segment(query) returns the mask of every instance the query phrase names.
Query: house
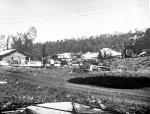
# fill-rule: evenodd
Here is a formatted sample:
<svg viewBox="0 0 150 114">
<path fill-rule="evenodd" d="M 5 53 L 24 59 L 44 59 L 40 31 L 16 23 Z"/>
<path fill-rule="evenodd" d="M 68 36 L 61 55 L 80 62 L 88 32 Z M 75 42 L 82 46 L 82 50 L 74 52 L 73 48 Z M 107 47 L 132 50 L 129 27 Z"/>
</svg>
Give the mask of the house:
<svg viewBox="0 0 150 114">
<path fill-rule="evenodd" d="M 88 52 L 82 55 L 83 60 L 84 59 L 96 59 L 98 56 L 98 52 Z"/>
<path fill-rule="evenodd" d="M 11 49 L 9 50 L 5 50 L 0 52 L 0 61 L 7 61 L 9 63 L 14 63 L 14 62 L 18 64 L 20 64 L 25 61 L 30 61 L 31 59 L 31 55 L 29 53 L 25 52 L 15 49 Z"/>
<path fill-rule="evenodd" d="M 104 48 L 100 50 L 100 51 L 102 58 L 111 57 L 121 57 L 121 55 L 122 53 L 115 51 L 109 48 Z"/>
<path fill-rule="evenodd" d="M 68 59 L 72 58 L 71 57 L 71 53 L 63 53 L 61 54 L 57 54 L 58 58 L 63 59 L 63 58 Z"/>
</svg>

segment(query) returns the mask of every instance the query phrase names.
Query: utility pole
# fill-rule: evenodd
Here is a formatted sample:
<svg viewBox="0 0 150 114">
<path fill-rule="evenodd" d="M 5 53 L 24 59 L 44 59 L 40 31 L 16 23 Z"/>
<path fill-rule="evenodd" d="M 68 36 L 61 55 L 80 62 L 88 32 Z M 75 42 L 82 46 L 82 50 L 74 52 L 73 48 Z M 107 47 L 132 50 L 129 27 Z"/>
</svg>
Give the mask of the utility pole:
<svg viewBox="0 0 150 114">
<path fill-rule="evenodd" d="M 9 45 L 9 37 L 8 35 L 7 42 L 7 50 L 10 48 L 8 47 Z"/>
<path fill-rule="evenodd" d="M 43 62 L 43 67 L 46 63 L 46 44 L 43 44 L 42 47 L 42 52 L 43 60 L 42 58 Z"/>
</svg>

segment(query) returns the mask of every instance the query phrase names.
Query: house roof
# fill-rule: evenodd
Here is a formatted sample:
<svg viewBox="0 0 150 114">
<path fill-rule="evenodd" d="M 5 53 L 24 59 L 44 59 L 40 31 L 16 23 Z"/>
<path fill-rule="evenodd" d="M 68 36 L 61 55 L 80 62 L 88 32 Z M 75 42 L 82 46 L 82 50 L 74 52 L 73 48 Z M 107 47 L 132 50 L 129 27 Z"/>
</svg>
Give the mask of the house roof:
<svg viewBox="0 0 150 114">
<path fill-rule="evenodd" d="M 13 53 L 16 52 L 18 52 L 26 56 L 31 56 L 29 53 L 25 52 L 15 49 L 11 49 L 9 50 L 5 50 L 0 52 L 0 57 L 3 57 L 8 56 Z"/>
<path fill-rule="evenodd" d="M 71 53 L 63 53 L 61 54 L 57 54 L 58 58 L 71 58 Z"/>
<path fill-rule="evenodd" d="M 99 53 L 97 52 L 88 52 L 84 54 L 83 53 L 82 58 L 87 59 L 97 58 Z"/>
<path fill-rule="evenodd" d="M 11 49 L 9 50 L 5 50 L 0 52 L 0 56 L 2 56 L 9 53 L 13 52 L 15 49 Z"/>
</svg>

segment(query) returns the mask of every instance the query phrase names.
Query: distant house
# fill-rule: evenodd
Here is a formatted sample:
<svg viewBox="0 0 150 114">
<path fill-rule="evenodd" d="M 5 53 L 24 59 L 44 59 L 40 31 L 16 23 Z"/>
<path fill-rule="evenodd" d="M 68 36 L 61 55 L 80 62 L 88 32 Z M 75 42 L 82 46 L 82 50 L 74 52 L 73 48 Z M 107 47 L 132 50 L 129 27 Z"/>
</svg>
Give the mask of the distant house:
<svg viewBox="0 0 150 114">
<path fill-rule="evenodd" d="M 83 59 L 94 59 L 98 57 L 98 52 L 88 52 L 84 54 L 81 56 Z"/>
<path fill-rule="evenodd" d="M 70 59 L 71 57 L 71 53 L 63 53 L 61 54 L 57 54 L 58 58 L 63 59 Z"/>
<path fill-rule="evenodd" d="M 31 59 L 31 55 L 29 53 L 17 50 L 18 49 L 12 49 L 8 50 L 5 50 L 0 52 L 0 61 L 6 61 L 10 63 L 15 62 L 19 64 L 20 63 L 23 61 L 27 61 L 25 60 L 30 61 Z"/>
<path fill-rule="evenodd" d="M 104 48 L 100 50 L 100 51 L 102 58 L 113 57 L 120 57 L 122 53 L 115 51 L 109 48 Z"/>
<path fill-rule="evenodd" d="M 57 54 L 58 58 L 61 59 L 73 59 L 80 58 L 81 57 L 81 53 L 68 53 L 70 52 L 67 53 Z"/>
</svg>

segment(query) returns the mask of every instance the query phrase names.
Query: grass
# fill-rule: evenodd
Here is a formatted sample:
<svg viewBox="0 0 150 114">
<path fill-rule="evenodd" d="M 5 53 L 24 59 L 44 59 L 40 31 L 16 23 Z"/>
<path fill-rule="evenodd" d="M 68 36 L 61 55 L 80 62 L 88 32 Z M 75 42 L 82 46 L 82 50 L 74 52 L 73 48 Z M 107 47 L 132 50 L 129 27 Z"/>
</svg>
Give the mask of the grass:
<svg viewBox="0 0 150 114">
<path fill-rule="evenodd" d="M 72 71 L 68 68 L 59 70 L 57 69 L 45 69 L 23 68 L 9 68 L 1 67 L 0 74 L 1 79 L 7 79 L 8 84 L 4 85 L 0 85 L 0 102 L 1 102 L 0 106 L 1 110 L 14 109 L 20 106 L 21 107 L 25 105 L 30 105 L 36 103 L 52 102 L 63 101 L 72 101 L 83 104 L 88 105 L 87 98 L 93 96 L 101 99 L 103 104 L 107 106 L 112 112 L 115 111 L 122 113 L 128 112 L 132 114 L 137 112 L 141 113 L 145 113 L 146 111 L 150 110 L 150 85 L 148 85 L 149 79 L 149 74 L 140 72 L 140 73 L 134 71 L 126 72 L 128 71 L 122 72 L 110 72 L 92 73 L 82 74 L 69 72 Z M 8 104 L 7 108 L 3 107 Z"/>
</svg>

